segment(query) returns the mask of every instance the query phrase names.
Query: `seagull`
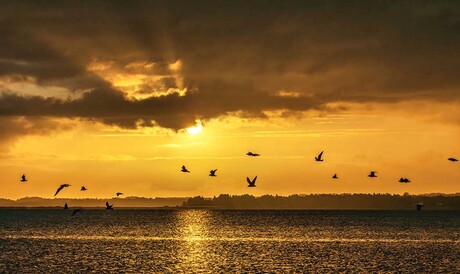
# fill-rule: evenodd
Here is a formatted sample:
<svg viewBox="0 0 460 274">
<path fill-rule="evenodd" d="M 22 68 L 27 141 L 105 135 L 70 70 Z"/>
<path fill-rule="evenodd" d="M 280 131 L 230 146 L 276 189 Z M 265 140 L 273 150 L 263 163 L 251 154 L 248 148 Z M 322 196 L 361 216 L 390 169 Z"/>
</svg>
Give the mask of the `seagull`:
<svg viewBox="0 0 460 274">
<path fill-rule="evenodd" d="M 181 171 L 182 172 L 186 173 L 190 173 L 190 171 L 186 169 L 188 168 L 185 167 L 185 165 L 183 165 Z"/>
<path fill-rule="evenodd" d="M 81 189 L 81 191 L 86 191 L 87 190 L 85 186 L 82 186 Z"/>
<path fill-rule="evenodd" d="M 24 175 L 22 175 L 21 180 L 21 182 L 27 182 L 26 176 Z"/>
<path fill-rule="evenodd" d="M 418 203 L 416 206 L 416 210 L 418 211 L 422 211 L 422 209 L 424 206 L 422 202 Z"/>
<path fill-rule="evenodd" d="M 450 157 L 452 158 L 448 158 L 449 161 L 453 162 L 457 162 L 459 160 L 455 158 Z"/>
<path fill-rule="evenodd" d="M 256 175 L 252 181 L 248 178 L 250 177 L 247 177 L 248 187 L 256 187 L 255 183 L 257 178 L 257 177 Z"/>
<path fill-rule="evenodd" d="M 331 177 L 334 179 L 338 179 L 338 178 L 337 174 L 335 174 Z"/>
<path fill-rule="evenodd" d="M 249 151 L 246 155 L 254 157 L 260 156 L 260 154 L 254 153 L 253 153 Z"/>
<path fill-rule="evenodd" d="M 61 184 L 63 185 L 59 185 L 61 186 L 59 187 L 54 195 L 55 197 L 63 188 L 71 186 L 72 185 L 66 184 Z"/>
<path fill-rule="evenodd" d="M 117 192 L 116 195 L 118 197 L 121 195 L 125 195 L 123 193 L 119 192 Z"/>
<path fill-rule="evenodd" d="M 80 208 L 79 209 L 75 209 L 72 214 L 71 216 L 73 216 L 79 212 L 80 212 L 84 209 Z"/>
<path fill-rule="evenodd" d="M 69 209 L 67 202 L 66 204 L 65 202 L 64 209 Z"/>
<path fill-rule="evenodd" d="M 108 202 L 106 202 L 106 210 L 113 210 L 113 204 L 111 205 L 110 206 Z"/>
<path fill-rule="evenodd" d="M 218 169 L 213 169 L 215 170 L 211 170 L 209 176 L 214 177 L 216 177 L 216 174 L 215 174 L 217 170 Z"/>
<path fill-rule="evenodd" d="M 401 183 L 410 183 L 411 182 L 408 178 L 402 177 L 399 179 L 400 184 Z"/>
<path fill-rule="evenodd" d="M 377 177 L 378 176 L 374 174 L 378 172 L 374 171 L 370 171 L 370 174 L 367 176 L 373 178 L 373 177 Z"/>
<path fill-rule="evenodd" d="M 323 150 L 316 158 L 315 156 L 315 161 L 323 161 L 322 157 L 323 153 Z"/>
</svg>

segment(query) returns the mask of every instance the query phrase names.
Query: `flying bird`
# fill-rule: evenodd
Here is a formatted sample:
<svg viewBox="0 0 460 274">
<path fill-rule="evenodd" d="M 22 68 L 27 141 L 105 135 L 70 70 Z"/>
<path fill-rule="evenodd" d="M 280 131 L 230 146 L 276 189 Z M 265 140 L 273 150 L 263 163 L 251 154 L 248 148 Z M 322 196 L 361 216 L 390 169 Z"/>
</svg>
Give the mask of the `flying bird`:
<svg viewBox="0 0 460 274">
<path fill-rule="evenodd" d="M 68 184 L 61 184 L 63 185 L 59 185 L 61 186 L 59 187 L 54 195 L 55 196 L 63 189 L 66 187 L 72 186 Z"/>
<path fill-rule="evenodd" d="M 218 176 L 215 174 L 217 170 L 218 169 L 213 169 L 215 170 L 211 170 L 209 176 L 214 177 Z"/>
<path fill-rule="evenodd" d="M 246 155 L 253 157 L 261 156 L 259 155 L 261 154 L 253 153 L 249 151 Z"/>
<path fill-rule="evenodd" d="M 411 182 L 408 178 L 402 177 L 399 179 L 400 184 L 401 183 L 410 183 Z"/>
<path fill-rule="evenodd" d="M 374 174 L 378 172 L 375 171 L 370 171 L 370 174 L 367 176 L 373 178 L 378 176 Z"/>
<path fill-rule="evenodd" d="M 73 216 L 79 212 L 80 212 L 84 209 L 80 208 L 79 209 L 75 209 L 72 214 L 71 216 Z"/>
<path fill-rule="evenodd" d="M 459 160 L 455 158 L 450 157 L 452 158 L 448 158 L 449 161 L 453 162 L 457 162 Z"/>
<path fill-rule="evenodd" d="M 322 151 L 319 155 L 315 157 L 315 161 L 323 161 L 322 156 L 324 151 Z"/>
<path fill-rule="evenodd" d="M 256 183 L 257 176 L 256 175 L 252 181 L 248 178 L 250 177 L 247 177 L 248 187 L 256 187 L 255 183 Z"/>
<path fill-rule="evenodd" d="M 186 173 L 190 173 L 190 171 L 186 169 L 188 168 L 185 167 L 185 165 L 183 165 L 181 171 L 182 172 Z"/>
<path fill-rule="evenodd" d="M 119 192 L 117 192 L 116 195 L 118 197 L 121 195 L 125 195 L 123 193 Z"/>
<path fill-rule="evenodd" d="M 21 182 L 27 182 L 27 180 L 25 175 L 26 174 L 22 175 L 21 180 Z"/>
<path fill-rule="evenodd" d="M 67 210 L 68 208 L 69 210 L 68 204 L 66 202 L 63 209 Z"/>
<path fill-rule="evenodd" d="M 113 203 L 111 206 L 107 201 L 106 203 L 106 210 L 113 210 Z"/>
<path fill-rule="evenodd" d="M 337 174 L 335 174 L 331 177 L 334 179 L 338 179 L 338 178 Z"/>
<path fill-rule="evenodd" d="M 86 191 L 88 189 L 84 186 L 82 186 L 81 189 L 81 191 Z"/>
</svg>

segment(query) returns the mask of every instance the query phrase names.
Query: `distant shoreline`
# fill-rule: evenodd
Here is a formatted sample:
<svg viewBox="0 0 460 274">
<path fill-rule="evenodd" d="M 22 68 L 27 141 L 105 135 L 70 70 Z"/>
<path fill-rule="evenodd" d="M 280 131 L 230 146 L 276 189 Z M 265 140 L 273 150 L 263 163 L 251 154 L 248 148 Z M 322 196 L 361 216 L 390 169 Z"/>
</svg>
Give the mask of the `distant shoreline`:
<svg viewBox="0 0 460 274">
<path fill-rule="evenodd" d="M 50 209 L 61 210 L 65 210 L 63 207 L 59 207 L 57 206 L 53 207 L 47 206 L 0 206 L 0 210 L 3 209 Z M 134 210 L 153 209 L 166 209 L 164 210 L 173 209 L 180 209 L 183 207 L 173 207 L 166 206 L 162 207 L 117 207 L 117 209 L 130 209 Z M 70 211 L 77 208 L 81 208 L 89 210 L 104 210 L 107 208 L 103 207 L 90 207 L 80 206 L 76 206 L 70 207 L 66 210 Z"/>
<path fill-rule="evenodd" d="M 0 208 L 33 208 L 62 209 L 66 203 L 69 208 L 105 209 L 105 202 L 114 203 L 114 208 L 123 209 L 226 209 L 249 209 L 280 210 L 412 210 L 418 205 L 423 205 L 423 210 L 460 210 L 460 193 L 452 194 L 437 194 L 411 195 L 407 193 L 403 195 L 395 194 L 318 194 L 279 196 L 265 195 L 259 196 L 222 194 L 216 197 L 208 198 L 202 196 L 190 197 L 154 198 L 134 197 L 103 199 L 85 199 L 55 198 L 51 199 L 36 197 L 29 197 L 16 200 L 0 199 Z"/>
<path fill-rule="evenodd" d="M 323 208 L 319 209 L 315 208 L 235 208 L 213 207 L 185 207 L 179 206 L 177 207 L 122 207 L 114 208 L 114 210 L 188 210 L 192 209 L 199 210 L 214 210 L 237 211 L 414 211 L 414 208 L 393 209 L 378 208 L 380 209 L 353 208 Z M 35 207 L 16 207 L 0 206 L 0 211 L 3 210 L 54 210 L 65 211 L 62 207 L 43 207 L 39 206 Z M 66 211 L 71 211 L 75 209 L 80 208 L 87 210 L 98 210 L 105 211 L 105 207 L 83 207 L 75 206 L 77 207 L 70 208 Z M 432 208 L 424 209 L 422 211 L 460 211 L 460 209 Z"/>
</svg>

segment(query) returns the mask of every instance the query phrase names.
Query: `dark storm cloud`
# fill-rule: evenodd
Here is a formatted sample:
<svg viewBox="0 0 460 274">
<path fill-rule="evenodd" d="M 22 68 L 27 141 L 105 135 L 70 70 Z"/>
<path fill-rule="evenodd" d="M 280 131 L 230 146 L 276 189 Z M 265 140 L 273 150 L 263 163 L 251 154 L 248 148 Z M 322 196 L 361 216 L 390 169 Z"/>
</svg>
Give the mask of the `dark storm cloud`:
<svg viewBox="0 0 460 274">
<path fill-rule="evenodd" d="M 238 111 L 254 116 L 263 117 L 263 111 L 281 109 L 292 111 L 325 108 L 325 104 L 333 102 L 395 102 L 407 100 L 425 100 L 450 101 L 459 99 L 460 75 L 460 5 L 454 1 L 425 2 L 403 1 L 396 2 L 382 1 L 174 1 L 100 1 L 91 3 L 69 2 L 12 1 L 3 5 L 0 14 L 0 76 L 33 77 L 39 85 L 64 87 L 70 91 L 86 90 L 82 98 L 71 100 L 62 100 L 5 93 L 0 97 L 0 115 L 13 117 L 20 116 L 82 117 L 125 127 L 140 125 L 151 126 L 153 120 L 160 126 L 177 129 L 189 125 L 197 118 L 212 118 Z M 183 98 L 175 94 L 135 101 L 127 98 L 107 81 L 87 69 L 93 60 L 110 60 L 114 68 L 124 68 L 131 73 L 146 72 L 144 68 L 129 64 L 156 63 L 148 72 L 166 77 L 154 86 L 177 87 L 167 65 L 179 60 L 183 63 L 180 73 L 189 92 Z M 299 93 L 298 97 L 276 96 L 281 89 Z M 148 93 L 149 83 L 144 83 L 138 93 Z"/>
<path fill-rule="evenodd" d="M 30 117 L 70 117 L 75 118 L 79 117 L 101 121 L 110 124 L 130 128 L 138 126 L 153 126 L 152 120 L 156 122 L 159 126 L 174 129 L 180 129 L 192 125 L 196 118 L 206 119 L 221 116 L 231 112 L 241 111 L 250 116 L 262 117 L 264 110 L 286 109 L 299 110 L 316 108 L 321 105 L 312 98 L 300 98 L 273 96 L 265 92 L 255 91 L 249 86 L 242 86 L 228 85 L 218 82 L 202 84 L 203 91 L 192 93 L 186 96 L 180 96 L 176 94 L 166 96 L 152 97 L 142 100 L 128 99 L 123 92 L 112 89 L 96 89 L 83 93 L 81 98 L 64 100 L 53 98 L 46 98 L 39 96 L 24 96 L 13 93 L 2 93 L 0 97 L 0 116 L 7 117 L 25 116 Z M 265 101 L 263 106 L 257 103 L 261 98 Z"/>
</svg>

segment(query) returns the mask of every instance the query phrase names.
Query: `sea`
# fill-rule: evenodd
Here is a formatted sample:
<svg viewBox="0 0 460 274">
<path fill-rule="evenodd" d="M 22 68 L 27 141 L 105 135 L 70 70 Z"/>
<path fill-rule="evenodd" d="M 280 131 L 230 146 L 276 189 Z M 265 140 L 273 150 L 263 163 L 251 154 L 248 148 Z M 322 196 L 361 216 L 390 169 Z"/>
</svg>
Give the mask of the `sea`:
<svg viewBox="0 0 460 274">
<path fill-rule="evenodd" d="M 1 208 L 0 213 L 0 273 L 460 273 L 460 211 L 427 211 L 297 210 L 232 210 L 210 209 L 85 209 L 72 217 L 72 209 L 13 209 Z"/>
</svg>

